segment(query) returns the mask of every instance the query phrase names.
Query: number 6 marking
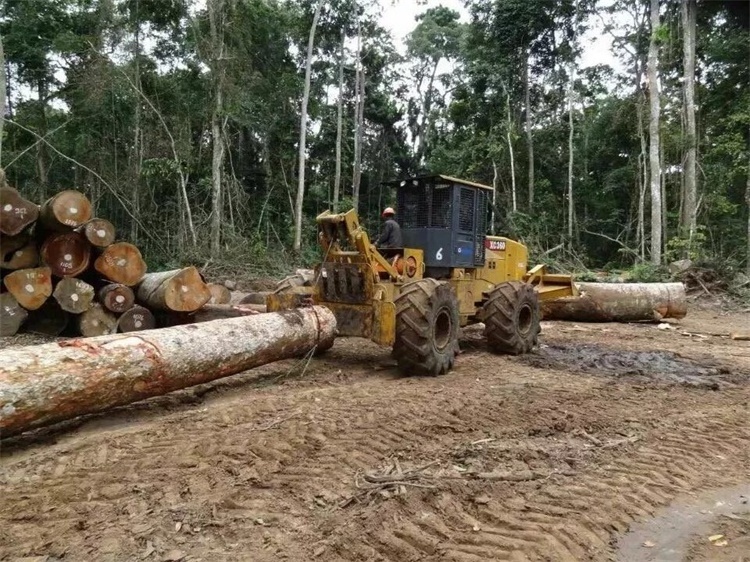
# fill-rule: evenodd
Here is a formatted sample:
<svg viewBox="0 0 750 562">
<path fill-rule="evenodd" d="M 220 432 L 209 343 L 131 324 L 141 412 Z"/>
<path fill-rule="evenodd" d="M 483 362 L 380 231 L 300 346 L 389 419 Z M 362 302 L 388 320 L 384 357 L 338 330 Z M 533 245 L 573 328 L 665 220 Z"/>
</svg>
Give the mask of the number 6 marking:
<svg viewBox="0 0 750 562">
<path fill-rule="evenodd" d="M 437 252 L 435 256 L 438 261 L 442 261 L 443 257 L 443 248 L 441 247 Z"/>
</svg>

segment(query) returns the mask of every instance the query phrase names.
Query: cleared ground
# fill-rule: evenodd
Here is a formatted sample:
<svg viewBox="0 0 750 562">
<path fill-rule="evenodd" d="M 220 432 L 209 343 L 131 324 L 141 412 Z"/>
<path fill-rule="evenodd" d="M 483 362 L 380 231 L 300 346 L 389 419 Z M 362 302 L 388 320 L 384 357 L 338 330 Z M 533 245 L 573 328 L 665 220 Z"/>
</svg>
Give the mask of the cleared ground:
<svg viewBox="0 0 750 562">
<path fill-rule="evenodd" d="M 0 463 L 0 560 L 47 555 L 47 560 L 305 560 L 616 561 L 616 540 L 636 521 L 643 521 L 676 498 L 750 484 L 750 344 L 715 335 L 691 336 L 681 332 L 716 334 L 750 330 L 748 314 L 702 310 L 664 331 L 652 325 L 544 323 L 541 349 L 527 357 L 489 355 L 476 331 L 466 331 L 455 371 L 439 378 L 399 378 L 387 351 L 360 340 L 339 340 L 328 354 L 309 363 L 283 362 L 232 378 L 2 442 Z M 687 535 L 689 560 L 707 560 L 722 548 Z M 727 547 L 746 539 L 747 521 L 728 518 Z"/>
</svg>

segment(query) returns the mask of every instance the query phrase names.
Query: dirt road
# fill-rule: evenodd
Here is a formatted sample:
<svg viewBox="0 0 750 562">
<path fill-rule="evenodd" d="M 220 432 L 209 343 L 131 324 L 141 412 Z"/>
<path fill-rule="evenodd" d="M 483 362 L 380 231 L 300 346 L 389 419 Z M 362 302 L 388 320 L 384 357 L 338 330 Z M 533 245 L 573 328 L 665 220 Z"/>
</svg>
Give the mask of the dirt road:
<svg viewBox="0 0 750 562">
<path fill-rule="evenodd" d="M 386 351 L 361 340 L 340 340 L 329 353 L 306 366 L 286 361 L 233 378 L 3 442 L 0 467 L 0 560 L 39 556 L 49 560 L 146 561 L 409 560 L 616 561 L 616 540 L 633 522 L 646 519 L 678 497 L 750 483 L 750 344 L 716 336 L 685 336 L 680 332 L 723 333 L 750 329 L 748 315 L 695 310 L 674 329 L 662 330 L 653 325 L 544 324 L 541 349 L 526 358 L 489 355 L 474 333 L 467 332 L 455 372 L 439 378 L 399 378 Z"/>
</svg>

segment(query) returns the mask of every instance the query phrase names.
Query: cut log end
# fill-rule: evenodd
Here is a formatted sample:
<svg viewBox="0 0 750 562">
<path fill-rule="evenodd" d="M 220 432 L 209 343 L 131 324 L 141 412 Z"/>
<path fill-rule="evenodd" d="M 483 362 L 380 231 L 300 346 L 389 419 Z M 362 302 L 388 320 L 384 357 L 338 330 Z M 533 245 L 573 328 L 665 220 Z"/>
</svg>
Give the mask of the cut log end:
<svg viewBox="0 0 750 562">
<path fill-rule="evenodd" d="M 135 303 L 135 295 L 132 289 L 125 285 L 115 283 L 106 285 L 99 290 L 98 295 L 98 299 L 103 306 L 112 312 L 119 314 L 123 313 L 132 308 Z"/>
<path fill-rule="evenodd" d="M 13 236 L 18 234 L 36 221 L 39 215 L 39 207 L 35 204 L 21 196 L 17 190 L 9 187 L 0 187 L 0 232 L 5 235 Z"/>
<path fill-rule="evenodd" d="M 93 303 L 90 308 L 81 314 L 78 318 L 78 328 L 81 335 L 87 337 L 99 336 L 112 334 L 117 331 L 117 317 L 112 313 L 108 311 L 98 303 Z"/>
<path fill-rule="evenodd" d="M 136 305 L 122 314 L 118 320 L 117 325 L 117 330 L 124 333 L 137 331 L 154 329 L 156 326 L 156 321 L 154 316 L 151 311 L 144 307 Z"/>
<path fill-rule="evenodd" d="M 65 278 L 58 283 L 52 295 L 64 311 L 76 314 L 81 314 L 90 308 L 94 299 L 95 293 L 94 288 L 89 284 L 77 278 Z"/>
<path fill-rule="evenodd" d="M 57 194 L 45 202 L 41 209 L 40 218 L 45 227 L 51 230 L 67 230 L 78 227 L 82 225 L 91 219 L 92 209 L 91 204 L 87 197 L 81 192 L 73 190 L 66 190 Z"/>
<path fill-rule="evenodd" d="M 4 277 L 3 282 L 8 290 L 22 307 L 28 310 L 35 310 L 41 307 L 44 303 L 52 294 L 52 281 L 50 268 L 46 267 L 26 269 L 15 270 Z"/>
<path fill-rule="evenodd" d="M 210 304 L 226 304 L 230 303 L 231 297 L 231 293 L 229 289 L 223 285 L 218 284 L 214 283 L 209 283 L 208 288 L 211 294 Z"/>
<path fill-rule="evenodd" d="M 175 270 L 164 272 L 146 274 L 137 292 L 138 300 L 153 309 L 180 312 L 193 312 L 208 302 L 211 298 L 211 293 L 199 272 L 195 267 L 188 267 L 181 270 Z"/>
<path fill-rule="evenodd" d="M 85 271 L 89 265 L 91 246 L 83 235 L 73 232 L 48 235 L 42 245 L 40 254 L 43 263 L 51 268 L 53 275 L 59 277 L 74 277 Z"/>
<path fill-rule="evenodd" d="M 104 248 L 110 245 L 114 242 L 116 233 L 114 225 L 108 220 L 100 218 L 94 218 L 87 222 L 76 230 L 83 234 L 92 246 Z"/>
<path fill-rule="evenodd" d="M 130 243 L 122 242 L 112 244 L 104 249 L 103 253 L 96 259 L 94 266 L 97 271 L 108 280 L 131 287 L 136 285 L 142 280 L 146 270 L 146 264 L 138 248 Z"/>
<path fill-rule="evenodd" d="M 0 294 L 0 336 L 6 337 L 15 335 L 17 333 L 28 316 L 27 310 L 20 306 L 18 302 L 10 292 Z"/>
</svg>

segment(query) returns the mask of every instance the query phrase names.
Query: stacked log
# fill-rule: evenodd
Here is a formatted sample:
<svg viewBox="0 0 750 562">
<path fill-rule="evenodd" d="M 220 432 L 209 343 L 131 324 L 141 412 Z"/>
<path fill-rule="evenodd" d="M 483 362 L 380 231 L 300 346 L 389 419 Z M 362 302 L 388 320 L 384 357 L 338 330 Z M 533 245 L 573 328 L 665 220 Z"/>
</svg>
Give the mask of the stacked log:
<svg viewBox="0 0 750 562">
<path fill-rule="evenodd" d="M 2 185 L 0 192 L 0 268 L 2 279 L 0 286 L 0 336 L 11 336 L 23 330 L 48 335 L 97 336 L 157 328 L 155 311 L 167 318 L 165 324 L 182 323 L 183 315 L 193 314 L 208 302 L 228 302 L 229 292 L 207 284 L 197 269 L 193 267 L 159 273 L 149 273 L 140 250 L 131 243 L 116 240 L 116 228 L 105 218 L 93 216 L 92 202 L 82 193 L 74 190 L 61 191 L 40 205 L 26 199 L 15 189 Z"/>
</svg>

